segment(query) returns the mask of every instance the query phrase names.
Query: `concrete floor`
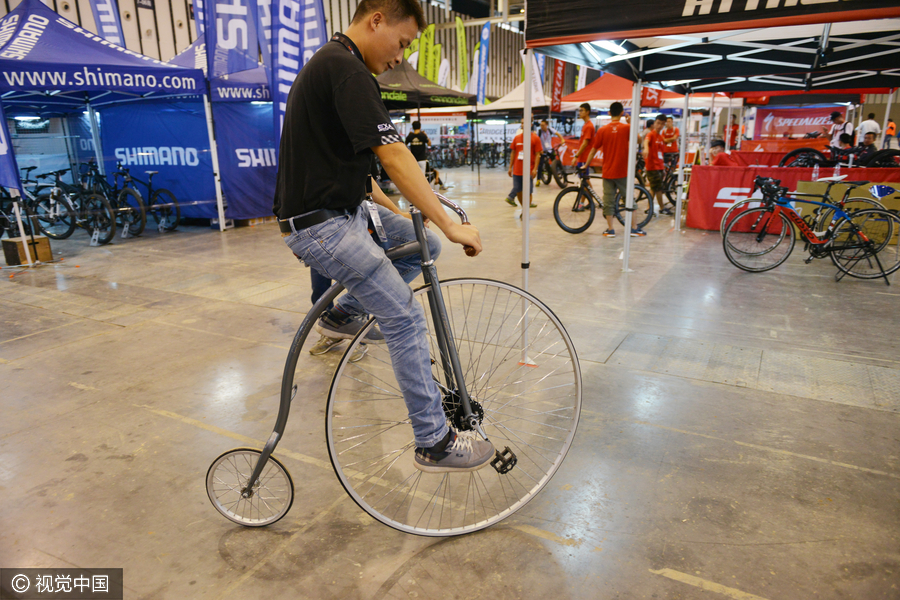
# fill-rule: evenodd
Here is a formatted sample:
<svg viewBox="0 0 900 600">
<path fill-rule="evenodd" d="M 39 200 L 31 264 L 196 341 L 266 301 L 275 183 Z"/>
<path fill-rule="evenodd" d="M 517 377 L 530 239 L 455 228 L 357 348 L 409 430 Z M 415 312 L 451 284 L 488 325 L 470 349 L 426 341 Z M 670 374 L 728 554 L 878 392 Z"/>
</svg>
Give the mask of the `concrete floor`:
<svg viewBox="0 0 900 600">
<path fill-rule="evenodd" d="M 582 598 L 895 599 L 900 597 L 900 302 L 900 286 L 849 279 L 836 283 L 830 261 L 804 265 L 799 247 L 789 262 L 769 274 L 742 273 L 725 260 L 718 232 L 673 232 L 671 217 L 651 222 L 646 238 L 633 240 L 632 273 L 621 273 L 622 238 L 604 239 L 599 224 L 577 237 L 560 231 L 551 216 L 556 185 L 538 188 L 532 221 L 531 290 L 561 316 L 578 347 L 584 378 L 584 412 L 571 453 L 548 487 L 521 511 L 494 528 L 470 536 L 439 540 L 403 535 L 372 520 L 349 499 L 330 470 L 323 433 L 324 396 L 337 355 L 315 358 L 278 452 L 297 484 L 292 512 L 270 528 L 245 530 L 215 512 L 205 494 L 204 475 L 214 457 L 234 446 L 261 447 L 274 425 L 282 365 L 292 336 L 309 306 L 309 277 L 283 244 L 274 223 L 218 233 L 198 227 L 91 248 L 83 231 L 52 247 L 65 261 L 0 279 L 0 492 L 0 567 L 123 567 L 127 598 Z M 486 252 L 474 260 L 447 244 L 438 266 L 443 277 L 475 275 L 520 283 L 520 220 L 503 199 L 510 182 L 505 173 L 456 170 L 446 176 L 482 234 Z"/>
</svg>

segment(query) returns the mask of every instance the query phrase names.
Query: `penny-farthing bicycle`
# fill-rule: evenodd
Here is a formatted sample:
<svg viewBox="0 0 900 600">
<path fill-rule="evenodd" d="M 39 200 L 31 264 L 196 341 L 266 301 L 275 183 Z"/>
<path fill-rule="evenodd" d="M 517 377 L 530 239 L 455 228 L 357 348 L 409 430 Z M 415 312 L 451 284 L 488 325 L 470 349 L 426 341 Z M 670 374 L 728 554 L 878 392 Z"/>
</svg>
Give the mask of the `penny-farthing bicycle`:
<svg viewBox="0 0 900 600">
<path fill-rule="evenodd" d="M 422 214 L 413 208 L 412 215 L 417 240 L 386 251 L 390 259 L 420 253 L 425 284 L 413 293 L 427 315 L 433 370 L 449 425 L 492 441 L 497 451 L 491 465 L 474 472 L 429 474 L 415 469 L 412 429 L 386 345 L 369 344 L 366 358 L 353 364 L 349 359 L 375 321 L 370 320 L 348 347 L 337 366 L 326 402 L 326 439 L 331 462 L 342 485 L 360 507 L 380 522 L 407 533 L 431 536 L 450 536 L 476 531 L 496 523 L 520 509 L 544 487 L 561 464 L 573 440 L 581 409 L 582 389 L 580 367 L 573 344 L 557 316 L 533 295 L 504 282 L 471 278 L 440 281 L 427 247 Z M 224 453 L 211 464 L 206 479 L 208 496 L 221 515 L 244 526 L 265 526 L 280 520 L 292 506 L 294 484 L 285 466 L 271 454 L 283 436 L 291 404 L 303 375 L 296 367 L 307 337 L 324 308 L 344 289 L 337 283 L 310 309 L 295 336 L 285 364 L 276 427 L 262 450 L 239 448 Z M 439 194 L 441 202 L 468 223 L 466 212 Z"/>
</svg>

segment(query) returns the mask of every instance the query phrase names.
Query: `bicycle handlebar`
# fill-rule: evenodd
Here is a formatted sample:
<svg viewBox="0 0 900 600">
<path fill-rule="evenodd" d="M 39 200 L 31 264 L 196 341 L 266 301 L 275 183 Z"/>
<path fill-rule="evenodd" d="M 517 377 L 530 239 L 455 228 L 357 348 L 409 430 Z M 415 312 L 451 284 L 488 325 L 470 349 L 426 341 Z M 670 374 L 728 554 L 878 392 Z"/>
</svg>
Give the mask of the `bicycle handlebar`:
<svg viewBox="0 0 900 600">
<path fill-rule="evenodd" d="M 458 215 L 463 225 L 468 225 L 470 222 L 466 213 L 461 207 L 441 194 L 434 192 L 439 201 L 446 207 L 449 208 Z M 465 253 L 469 256 L 475 256 L 475 249 L 470 246 L 464 246 Z"/>
</svg>

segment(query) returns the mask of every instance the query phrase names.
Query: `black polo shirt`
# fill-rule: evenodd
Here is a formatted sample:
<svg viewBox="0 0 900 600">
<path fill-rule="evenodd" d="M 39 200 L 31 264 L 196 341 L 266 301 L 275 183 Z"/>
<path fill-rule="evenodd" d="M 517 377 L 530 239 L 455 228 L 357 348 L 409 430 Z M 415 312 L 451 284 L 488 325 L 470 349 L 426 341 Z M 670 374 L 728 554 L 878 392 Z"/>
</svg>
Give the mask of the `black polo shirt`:
<svg viewBox="0 0 900 600">
<path fill-rule="evenodd" d="M 372 155 L 370 147 L 402 142 L 382 101 L 378 83 L 367 67 L 354 43 L 342 35 L 343 42 L 334 39 L 323 46 L 300 71 L 288 95 L 279 152 L 279 163 L 273 210 L 276 215 L 284 219 L 319 209 L 355 209 L 365 197 Z"/>
</svg>

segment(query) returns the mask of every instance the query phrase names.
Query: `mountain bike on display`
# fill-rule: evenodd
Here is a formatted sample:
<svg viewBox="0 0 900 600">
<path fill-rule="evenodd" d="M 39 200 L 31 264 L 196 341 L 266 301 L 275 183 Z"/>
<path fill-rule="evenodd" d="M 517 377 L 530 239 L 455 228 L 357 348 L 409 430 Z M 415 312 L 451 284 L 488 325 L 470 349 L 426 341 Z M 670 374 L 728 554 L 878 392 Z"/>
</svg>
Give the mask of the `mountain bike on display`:
<svg viewBox="0 0 900 600">
<path fill-rule="evenodd" d="M 82 163 L 82 167 L 87 167 L 86 171 L 82 176 L 82 181 L 85 189 L 104 196 L 112 207 L 117 221 L 124 229 L 123 235 L 136 236 L 140 235 L 146 226 L 147 216 L 146 205 L 140 193 L 135 189 L 124 184 L 120 189 L 118 178 L 125 175 L 121 170 L 121 162 L 118 166 L 119 170 L 113 173 L 113 181 L 112 185 L 101 173 L 93 159 L 86 163 Z"/>
<path fill-rule="evenodd" d="M 63 169 L 35 176 L 33 181 L 26 177 L 34 167 L 20 169 L 26 173 L 22 181 L 23 185 L 36 184 L 33 190 L 25 189 L 29 205 L 36 218 L 39 229 L 50 239 L 66 239 L 79 227 L 86 230 L 92 237 L 92 244 L 103 245 L 112 240 L 116 231 L 116 224 L 113 210 L 105 198 L 98 194 L 88 193 L 80 187 L 66 183 L 62 178 L 70 169 Z M 54 184 L 39 184 L 37 180 L 54 177 Z"/>
<path fill-rule="evenodd" d="M 571 186 L 564 189 L 559 193 L 554 203 L 553 212 L 557 224 L 566 232 L 576 234 L 586 231 L 594 221 L 596 210 L 603 208 L 603 202 L 590 184 L 591 179 L 601 180 L 600 176 L 580 174 L 581 182 L 578 186 Z M 633 217 L 632 228 L 641 229 L 654 217 L 654 201 L 649 191 L 641 185 L 635 184 L 634 191 Z M 617 220 L 624 225 L 627 208 L 624 196 L 617 191 L 615 202 L 614 213 Z"/>
<path fill-rule="evenodd" d="M 470 278 L 439 281 L 427 244 L 422 213 L 411 210 L 417 240 L 385 251 L 390 260 L 419 253 L 425 284 L 413 294 L 426 312 L 433 376 L 441 395 L 447 422 L 461 434 L 493 440 L 496 452 L 489 466 L 470 472 L 426 473 L 414 467 L 415 446 L 407 409 L 393 370 L 390 355 L 385 344 L 368 344 L 368 355 L 354 364 L 350 359 L 376 321 L 370 320 L 350 343 L 334 374 L 325 407 L 326 441 L 331 462 L 339 481 L 358 506 L 378 521 L 404 532 L 428 536 L 452 536 L 486 528 L 513 514 L 535 496 L 556 472 L 571 446 L 580 414 L 582 395 L 581 372 L 575 349 L 559 318 L 545 305 L 529 293 L 499 281 Z M 321 314 L 344 288 L 336 283 L 322 296 L 305 317 L 291 344 L 282 379 L 280 405 L 275 429 L 262 450 L 241 448 L 228 451 L 214 460 L 206 476 L 207 493 L 214 507 L 229 520 L 245 526 L 265 526 L 282 519 L 293 503 L 294 484 L 284 465 L 271 454 L 283 436 L 291 405 L 304 375 L 298 364 L 306 338 Z M 465 223 L 469 220 L 462 209 L 439 194 L 435 195 Z"/>
<path fill-rule="evenodd" d="M 805 241 L 809 256 L 805 262 L 828 256 L 839 270 L 835 277 L 838 281 L 845 275 L 866 279 L 884 278 L 886 284 L 891 285 L 887 276 L 900 269 L 900 245 L 897 240 L 900 229 L 900 216 L 893 212 L 878 208 L 863 209 L 850 214 L 841 209 L 838 205 L 786 197 L 787 189 L 780 186 L 780 180 L 757 177 L 754 187 L 762 190 L 764 206 L 748 209 L 734 214 L 724 230 L 723 246 L 727 259 L 740 269 L 751 272 L 761 272 L 770 270 L 785 262 L 792 252 L 796 241 L 795 226 Z M 826 231 L 814 231 L 807 220 L 802 219 L 792 207 L 791 202 L 823 206 L 834 213 Z M 874 185 L 869 190 L 875 198 L 881 199 L 896 193 L 895 189 L 885 185 Z"/>
<path fill-rule="evenodd" d="M 900 167 L 900 150 L 892 149 L 885 149 L 879 150 L 869 155 L 865 155 L 865 146 L 859 146 L 843 149 L 831 146 L 822 151 L 812 148 L 799 148 L 787 153 L 779 162 L 779 167 L 813 167 L 817 165 L 821 167 L 849 166 L 851 159 L 854 167 L 878 168 L 893 168 Z"/>
<path fill-rule="evenodd" d="M 158 171 L 145 171 L 148 177 L 146 183 L 130 174 L 130 170 L 119 163 L 116 175 L 123 176 L 125 189 L 131 188 L 137 190 L 136 182 L 147 188 L 146 200 L 146 211 L 153 216 L 158 228 L 162 231 L 174 231 L 180 222 L 181 214 L 179 203 L 172 192 L 164 188 L 153 189 L 153 177 Z"/>
</svg>

